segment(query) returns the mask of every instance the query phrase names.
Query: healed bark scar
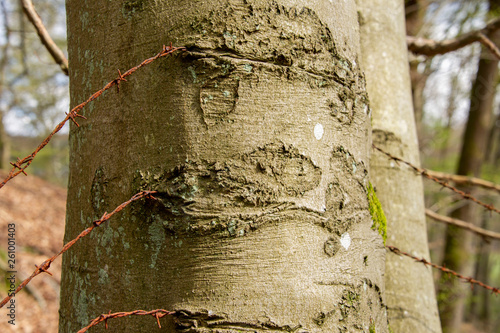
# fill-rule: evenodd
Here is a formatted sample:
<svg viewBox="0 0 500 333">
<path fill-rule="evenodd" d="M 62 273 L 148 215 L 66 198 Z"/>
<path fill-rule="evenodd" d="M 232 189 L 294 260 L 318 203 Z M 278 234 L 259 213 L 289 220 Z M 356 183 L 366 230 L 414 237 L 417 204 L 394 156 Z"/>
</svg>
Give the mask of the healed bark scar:
<svg viewBox="0 0 500 333">
<path fill-rule="evenodd" d="M 239 80 L 234 78 L 222 78 L 218 80 L 214 79 L 210 80 L 203 85 L 200 90 L 200 105 L 203 112 L 203 119 L 207 125 L 214 125 L 218 122 L 226 118 L 227 115 L 234 111 L 238 97 Z"/>
<path fill-rule="evenodd" d="M 163 220 L 168 221 L 168 228 L 175 230 L 188 226 L 203 225 L 208 228 L 219 229 L 221 224 L 228 230 L 230 235 L 241 235 L 248 231 L 248 224 L 255 225 L 272 216 L 289 209 L 294 206 L 294 198 L 300 198 L 319 186 L 322 174 L 321 169 L 313 163 L 310 157 L 300 154 L 297 148 L 279 143 L 271 143 L 247 153 L 240 154 L 224 162 L 196 161 L 189 161 L 169 171 L 157 170 L 138 171 L 137 178 L 139 188 L 149 188 L 159 192 L 156 196 L 162 207 Z"/>
<path fill-rule="evenodd" d="M 207 329 L 214 330 L 222 333 L 227 332 L 227 333 L 239 331 L 249 331 L 257 333 L 274 332 L 305 333 L 309 331 L 304 330 L 300 324 L 288 325 L 278 325 L 270 321 L 262 322 L 256 320 L 251 322 L 233 321 L 228 318 L 224 315 L 211 314 L 207 311 L 201 312 L 193 312 L 186 310 L 178 310 L 176 317 L 176 327 L 179 332 L 185 332 L 198 333 L 207 332 Z"/>
</svg>

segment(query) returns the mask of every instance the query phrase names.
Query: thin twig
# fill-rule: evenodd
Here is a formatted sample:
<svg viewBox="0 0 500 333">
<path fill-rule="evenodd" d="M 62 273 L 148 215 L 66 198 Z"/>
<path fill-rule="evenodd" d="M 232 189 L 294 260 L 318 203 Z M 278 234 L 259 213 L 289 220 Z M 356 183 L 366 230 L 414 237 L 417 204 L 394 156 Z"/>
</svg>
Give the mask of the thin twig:
<svg viewBox="0 0 500 333">
<path fill-rule="evenodd" d="M 420 54 L 430 56 L 451 52 L 466 46 L 475 42 L 481 42 L 491 49 L 491 44 L 486 40 L 484 38 L 500 28 L 500 17 L 490 22 L 482 29 L 470 32 L 449 40 L 439 41 L 410 36 L 407 36 L 407 44 L 410 51 L 416 54 Z M 498 56 L 494 50 L 493 53 Z"/>
<path fill-rule="evenodd" d="M 485 189 L 492 190 L 496 191 L 500 193 L 500 185 L 479 178 L 460 175 L 450 174 L 442 172 L 435 171 L 427 169 L 423 169 L 428 175 L 436 178 L 443 181 L 453 181 L 456 185 L 473 186 L 477 186 Z"/>
<path fill-rule="evenodd" d="M 20 291 L 35 277 L 40 274 L 44 272 L 52 275 L 48 270 L 50 267 L 51 263 L 55 261 L 58 257 L 64 253 L 79 240 L 84 237 L 110 218 L 115 214 L 119 212 L 125 208 L 129 204 L 142 198 L 147 197 L 152 198 L 152 195 L 156 193 L 155 191 L 143 191 L 136 194 L 127 201 L 121 204 L 117 207 L 109 214 L 105 212 L 102 217 L 98 220 L 93 222 L 92 225 L 83 231 L 74 239 L 64 245 L 60 252 L 48 259 L 44 261 L 41 265 L 37 266 L 34 272 L 29 277 L 19 284 L 15 291 L 2 300 L 0 304 L 0 309 L 16 294 Z"/>
<path fill-rule="evenodd" d="M 478 227 L 471 223 L 466 222 L 461 220 L 438 214 L 433 211 L 429 209 L 426 209 L 425 212 L 427 216 L 437 221 L 443 222 L 449 224 L 457 226 L 475 233 L 480 236 L 493 239 L 500 240 L 500 233 L 495 232 L 491 231 Z"/>
<path fill-rule="evenodd" d="M 476 280 L 471 277 L 464 276 L 452 270 L 442 266 L 437 265 L 428 261 L 424 258 L 420 258 L 412 255 L 408 253 L 404 252 L 393 246 L 386 246 L 390 251 L 398 255 L 403 255 L 413 259 L 418 262 L 420 262 L 427 266 L 440 270 L 445 273 L 450 274 L 458 278 L 463 281 L 472 284 L 470 286 L 477 285 L 491 291 L 496 294 L 500 294 L 500 289 L 495 287 L 490 286 L 480 281 Z"/>
<path fill-rule="evenodd" d="M 40 17 L 36 11 L 31 0 L 21 0 L 22 7 L 24 12 L 28 18 L 35 28 L 40 39 L 42 43 L 47 49 L 53 58 L 56 63 L 60 66 L 65 75 L 69 75 L 68 66 L 68 62 L 64 54 L 61 49 L 57 46 L 49 34 L 42 21 Z"/>
<path fill-rule="evenodd" d="M 497 59 L 500 59 L 500 51 L 498 47 L 485 35 L 481 33 L 479 35 L 480 39 L 479 41 L 493 53 Z"/>
</svg>

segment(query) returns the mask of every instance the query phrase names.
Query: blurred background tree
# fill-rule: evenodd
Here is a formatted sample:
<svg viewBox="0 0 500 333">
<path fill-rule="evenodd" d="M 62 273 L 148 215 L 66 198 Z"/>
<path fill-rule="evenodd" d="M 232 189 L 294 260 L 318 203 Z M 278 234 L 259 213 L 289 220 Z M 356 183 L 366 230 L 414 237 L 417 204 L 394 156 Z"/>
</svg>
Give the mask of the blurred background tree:
<svg viewBox="0 0 500 333">
<path fill-rule="evenodd" d="M 498 58 L 487 48 L 476 43 L 450 53 L 434 56 L 413 55 L 410 63 L 415 111 L 424 166 L 434 170 L 484 178 L 498 183 L 500 179 L 497 160 L 499 116 L 497 92 L 498 78 Z M 482 28 L 491 20 L 499 17 L 498 1 L 439 1 L 414 0 L 405 2 L 407 17 L 407 35 L 442 40 L 449 40 L 468 32 Z M 500 263 L 498 244 L 486 240 L 454 226 L 437 225 L 430 221 L 429 236 L 433 259 L 449 268 L 487 283 L 498 284 L 499 279 L 498 270 Z M 500 322 L 490 314 L 500 310 L 498 299 L 480 290 L 468 286 L 444 275 L 436 274 L 441 321 L 444 332 L 499 332 Z M 442 214 L 457 218 L 491 230 L 500 230 L 498 226 L 499 218 L 459 198 L 439 190 L 434 184 L 426 183 L 426 194 L 427 207 Z M 498 195 L 494 196 L 487 192 L 469 187 L 461 187 L 464 191 L 469 192 L 488 203 L 499 204 Z M 488 37 L 496 46 L 500 44 L 499 32 L 488 33 Z"/>
</svg>

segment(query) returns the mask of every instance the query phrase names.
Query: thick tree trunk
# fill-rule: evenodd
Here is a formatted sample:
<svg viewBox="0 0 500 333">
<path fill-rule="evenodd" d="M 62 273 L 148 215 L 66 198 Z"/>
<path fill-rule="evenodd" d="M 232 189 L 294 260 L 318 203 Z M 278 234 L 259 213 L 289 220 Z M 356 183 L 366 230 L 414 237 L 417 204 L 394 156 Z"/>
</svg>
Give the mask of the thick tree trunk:
<svg viewBox="0 0 500 333">
<path fill-rule="evenodd" d="M 76 105 L 111 77 L 159 50 L 164 42 L 187 46 L 188 51 L 177 57 L 159 60 L 121 84 L 119 92 L 110 91 L 87 109 L 80 128 L 72 128 L 70 138 L 71 153 L 66 236 L 67 242 L 100 216 L 142 189 L 158 190 L 157 201 L 138 202 L 85 239 L 64 256 L 61 298 L 60 332 L 73 332 L 103 312 L 161 308 L 179 311 L 178 322 L 169 322 L 168 332 L 292 331 L 297 332 L 387 332 L 383 277 L 385 252 L 381 236 L 373 229 L 368 205 L 369 116 L 363 77 L 356 62 L 359 50 L 356 7 L 350 2 L 285 0 L 277 1 L 90 1 L 67 0 L 71 96 L 71 105 Z M 147 332 L 155 330 L 156 320 L 149 318 L 131 318 L 110 322 L 112 332 Z"/>
<path fill-rule="evenodd" d="M 483 48 L 480 57 L 476 79 L 472 87 L 470 109 L 459 162 L 456 174 L 479 177 L 484 159 L 492 116 L 492 109 L 498 70 L 498 60 L 491 55 L 489 50 Z M 466 297 L 470 292 L 470 286 L 444 275 L 442 275 L 439 293 L 440 302 L 439 306 L 444 332 L 458 332 L 462 323 Z M 446 239 L 443 263 L 447 267 L 468 276 L 473 275 L 475 248 L 473 240 L 474 235 L 462 229 L 449 225 L 446 232 Z M 477 224 L 478 217 L 474 212 L 475 206 L 467 202 L 451 214 L 452 217 Z M 490 36 L 495 43 L 500 43 L 500 32 L 496 32 Z M 499 8 L 495 6 L 490 8 L 491 13 L 497 12 L 492 8 Z M 471 188 L 462 188 L 465 192 L 470 192 Z M 490 7 L 494 3 L 490 2 Z"/>
<path fill-rule="evenodd" d="M 379 147 L 414 164 L 419 165 L 419 152 L 413 113 L 405 33 L 404 10 L 401 1 L 369 0 L 359 0 L 361 27 L 362 64 L 366 77 L 372 117 L 373 142 Z M 387 219 L 387 243 L 429 260 L 422 180 L 411 170 L 403 165 L 396 165 L 383 154 L 373 153 L 370 164 L 372 178 Z M 428 268 L 408 258 L 402 258 L 389 254 L 386 260 L 386 297 L 390 327 L 396 332 L 441 332 L 432 274 Z"/>
</svg>

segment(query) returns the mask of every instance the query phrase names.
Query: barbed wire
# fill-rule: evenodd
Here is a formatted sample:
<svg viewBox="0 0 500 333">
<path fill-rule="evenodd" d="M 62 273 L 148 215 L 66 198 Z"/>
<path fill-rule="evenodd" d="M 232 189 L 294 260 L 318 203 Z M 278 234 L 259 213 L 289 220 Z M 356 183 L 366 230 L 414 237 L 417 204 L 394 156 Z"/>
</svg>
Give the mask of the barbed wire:
<svg viewBox="0 0 500 333">
<path fill-rule="evenodd" d="M 141 310 L 137 310 L 129 312 L 123 312 L 111 313 L 111 311 L 107 314 L 102 314 L 94 319 L 92 321 L 89 325 L 79 330 L 77 333 L 83 333 L 88 331 L 91 327 L 95 326 L 104 321 L 105 323 L 105 329 L 108 329 L 108 325 L 107 320 L 111 319 L 118 318 L 135 315 L 151 315 L 156 318 L 158 326 L 161 330 L 160 318 L 164 317 L 164 316 L 176 314 L 176 312 L 174 312 L 162 309 L 158 309 L 150 311 Z"/>
<path fill-rule="evenodd" d="M 12 168 L 8 175 L 0 184 L 0 189 L 9 181 L 13 178 L 22 173 L 26 175 L 25 169 L 31 164 L 38 152 L 46 146 L 55 134 L 61 130 L 68 120 L 73 121 L 78 128 L 79 125 L 76 120 L 78 118 L 88 119 L 79 113 L 87 104 L 96 99 L 104 92 L 116 85 L 119 91 L 119 84 L 124 81 L 128 81 L 125 78 L 131 75 L 139 69 L 160 58 L 178 51 L 184 51 L 185 47 L 173 47 L 171 43 L 169 46 L 163 45 L 162 51 L 150 58 L 146 59 L 136 66 L 131 68 L 122 74 L 119 69 L 118 72 L 119 76 L 115 79 L 109 82 L 101 89 L 93 94 L 84 102 L 73 108 L 66 116 L 32 153 L 22 159 L 17 158 L 17 162 L 11 162 Z"/>
<path fill-rule="evenodd" d="M 461 196 L 463 198 L 471 201 L 486 208 L 487 209 L 496 213 L 500 215 L 500 210 L 490 204 L 487 204 L 477 199 L 469 193 L 462 191 L 435 177 L 434 177 L 427 173 L 427 170 L 416 166 L 411 163 L 406 161 L 387 152 L 378 147 L 374 144 L 371 144 L 373 148 L 384 154 L 393 160 L 405 164 L 415 171 L 419 174 L 439 184 L 444 187 L 449 189 Z"/>
<path fill-rule="evenodd" d="M 35 265 L 36 267 L 35 271 L 26 279 L 21 283 L 18 286 L 13 293 L 9 294 L 6 298 L 4 298 L 0 304 L 1 309 L 11 298 L 25 287 L 33 278 L 42 273 L 46 273 L 52 275 L 48 270 L 50 266 L 58 257 L 64 253 L 79 240 L 87 235 L 106 221 L 114 215 L 122 210 L 131 203 L 138 200 L 146 197 L 147 198 L 154 199 L 153 194 L 158 193 L 155 191 L 143 191 L 136 194 L 129 199 L 118 206 L 110 213 L 105 212 L 100 219 L 93 222 L 92 225 L 83 231 L 74 239 L 64 245 L 62 250 L 52 257 L 46 260 L 40 265 Z"/>
<path fill-rule="evenodd" d="M 392 252 L 397 255 L 403 255 L 413 259 L 418 262 L 422 263 L 426 266 L 430 266 L 431 267 L 439 270 L 443 272 L 454 276 L 463 281 L 471 284 L 471 286 L 476 285 L 491 291 L 495 294 L 500 294 L 500 289 L 498 288 L 487 285 L 486 284 L 471 277 L 465 276 L 443 266 L 440 266 L 429 261 L 424 258 L 420 258 L 412 255 L 408 253 L 404 252 L 393 246 L 386 246 L 386 248 Z"/>
</svg>

